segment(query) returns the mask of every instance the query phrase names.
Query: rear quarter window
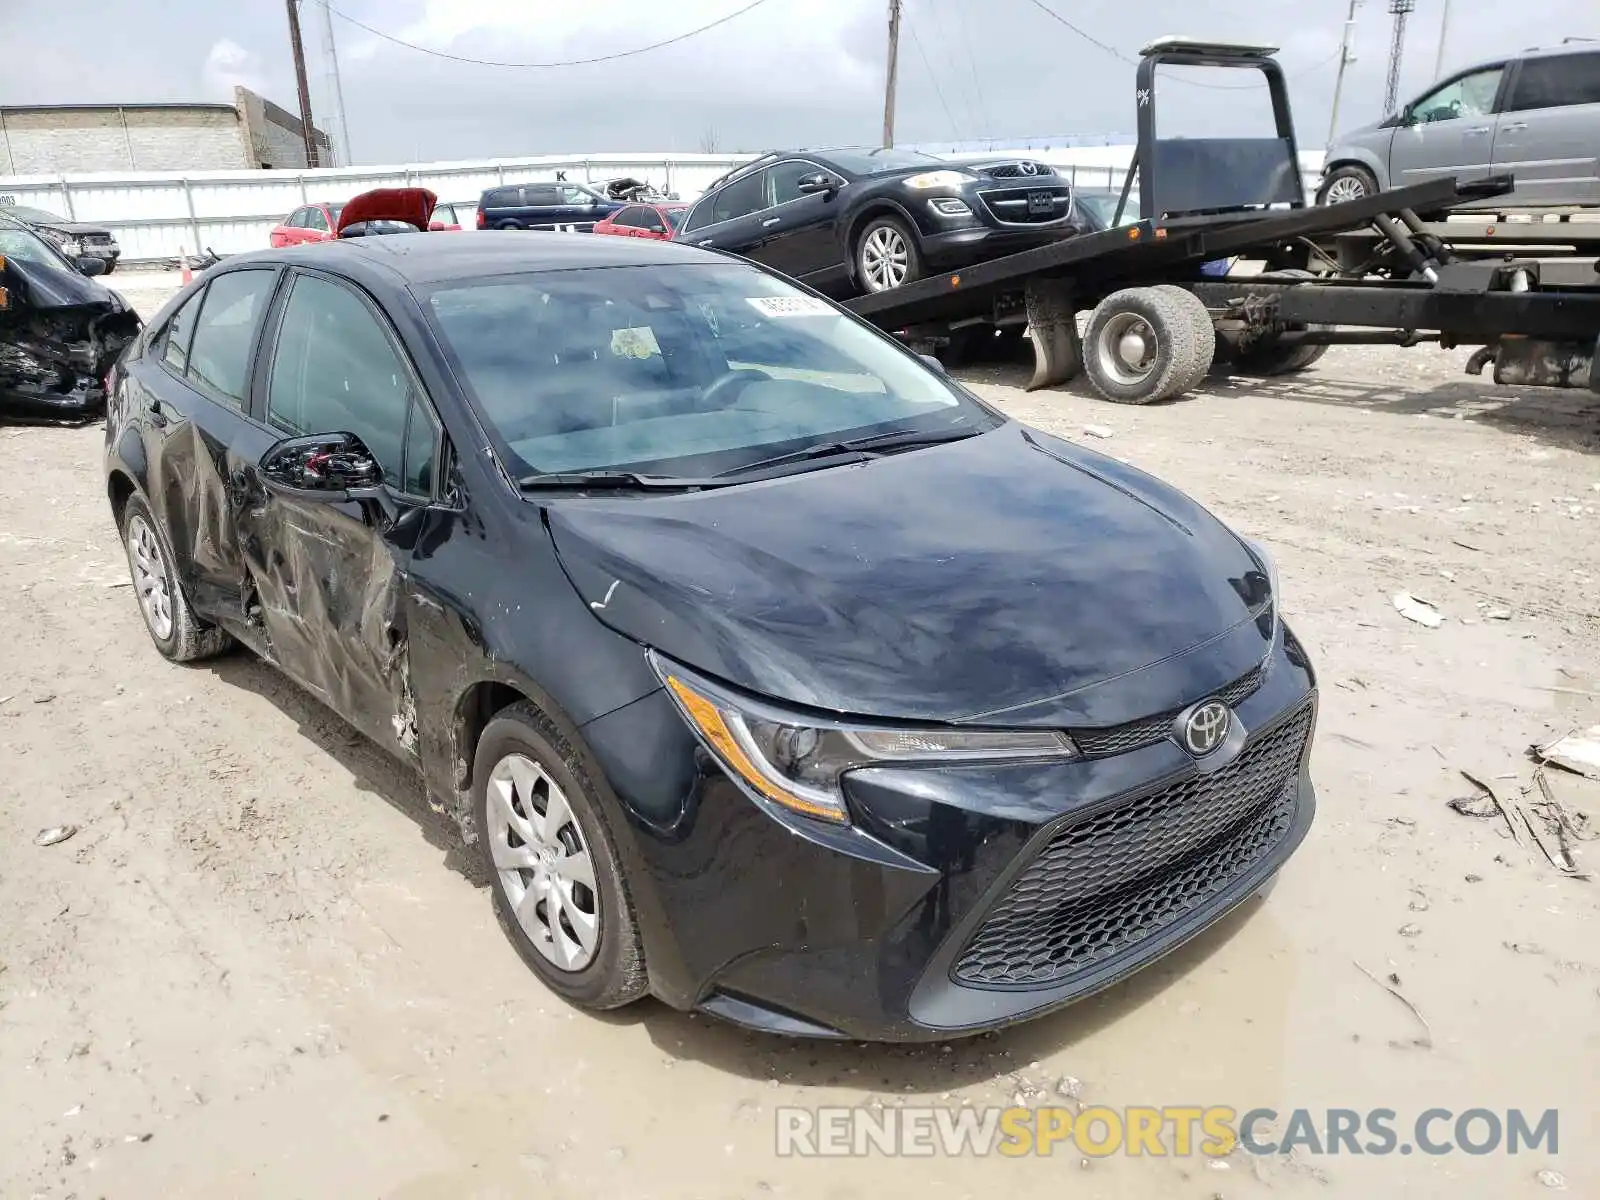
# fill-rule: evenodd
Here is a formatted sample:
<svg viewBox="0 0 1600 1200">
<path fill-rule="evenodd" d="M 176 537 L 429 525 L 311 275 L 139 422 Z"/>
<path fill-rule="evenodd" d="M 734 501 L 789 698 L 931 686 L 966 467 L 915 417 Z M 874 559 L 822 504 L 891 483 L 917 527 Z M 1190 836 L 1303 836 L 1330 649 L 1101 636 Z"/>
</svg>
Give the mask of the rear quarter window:
<svg viewBox="0 0 1600 1200">
<path fill-rule="evenodd" d="M 1600 104 L 1600 51 L 1578 54 L 1525 59 L 1520 65 L 1507 107 L 1509 111 L 1518 111 Z"/>
</svg>

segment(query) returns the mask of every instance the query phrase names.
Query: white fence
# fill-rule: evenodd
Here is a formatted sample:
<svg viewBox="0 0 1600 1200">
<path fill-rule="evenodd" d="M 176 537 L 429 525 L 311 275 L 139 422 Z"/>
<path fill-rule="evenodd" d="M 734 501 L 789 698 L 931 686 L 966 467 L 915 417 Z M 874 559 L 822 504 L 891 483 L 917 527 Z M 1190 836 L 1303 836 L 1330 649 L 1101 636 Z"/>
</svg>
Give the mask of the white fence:
<svg viewBox="0 0 1600 1200">
<path fill-rule="evenodd" d="M 266 247 L 271 227 L 294 208 L 312 201 L 342 201 L 374 187 L 426 186 L 442 201 L 474 205 L 483 190 L 502 184 L 554 180 L 560 172 L 571 181 L 597 181 L 630 175 L 691 200 L 711 182 L 751 156 L 644 153 L 546 157 L 282 171 L 223 171 L 198 173 L 94 174 L 0 178 L 0 206 L 14 204 L 46 209 L 73 220 L 102 224 L 113 232 L 127 262 L 168 260 L 209 247 L 224 254 Z M 986 151 L 957 158 L 996 157 L 1013 154 L 1047 162 L 1068 173 L 1079 186 L 1120 188 L 1131 156 L 1131 146 Z M 1309 184 L 1320 168 L 1321 154 L 1302 155 Z"/>
</svg>

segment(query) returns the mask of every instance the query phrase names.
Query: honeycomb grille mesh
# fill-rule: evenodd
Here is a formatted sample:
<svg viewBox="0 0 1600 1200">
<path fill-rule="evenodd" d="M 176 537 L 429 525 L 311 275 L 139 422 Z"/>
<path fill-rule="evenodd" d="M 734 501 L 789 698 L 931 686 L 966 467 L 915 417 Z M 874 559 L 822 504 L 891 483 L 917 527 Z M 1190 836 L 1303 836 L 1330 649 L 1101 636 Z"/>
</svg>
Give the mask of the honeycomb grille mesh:
<svg viewBox="0 0 1600 1200">
<path fill-rule="evenodd" d="M 1236 760 L 1211 775 L 1194 777 L 1065 826 L 1045 847 L 1001 899 L 957 961 L 953 973 L 959 982 L 983 985 L 1044 986 L 1083 971 L 1138 945 L 1213 898 L 1247 873 L 1285 836 L 1295 819 L 1297 774 L 1314 716 L 1309 705 L 1247 746 Z"/>
<path fill-rule="evenodd" d="M 1172 710 L 1116 726 L 1100 729 L 1076 729 L 1067 731 L 1085 758 L 1101 758 L 1129 752 L 1158 743 L 1169 736 L 1175 718 L 1182 709 Z M 1264 671 L 1258 667 L 1222 689 L 1214 696 L 1232 708 L 1243 702 L 1261 686 Z"/>
</svg>

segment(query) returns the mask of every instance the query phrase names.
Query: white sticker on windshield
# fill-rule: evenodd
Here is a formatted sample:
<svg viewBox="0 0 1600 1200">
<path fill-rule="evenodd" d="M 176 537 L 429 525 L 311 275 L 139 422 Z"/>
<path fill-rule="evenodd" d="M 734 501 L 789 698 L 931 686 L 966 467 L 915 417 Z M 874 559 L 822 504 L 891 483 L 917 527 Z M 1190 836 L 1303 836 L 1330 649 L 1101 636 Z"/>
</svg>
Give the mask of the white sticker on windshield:
<svg viewBox="0 0 1600 1200">
<path fill-rule="evenodd" d="M 828 316 L 835 315 L 832 307 L 825 301 L 817 298 L 802 296 L 791 296 L 787 297 L 755 297 L 747 298 L 747 302 L 766 317 Z"/>
</svg>

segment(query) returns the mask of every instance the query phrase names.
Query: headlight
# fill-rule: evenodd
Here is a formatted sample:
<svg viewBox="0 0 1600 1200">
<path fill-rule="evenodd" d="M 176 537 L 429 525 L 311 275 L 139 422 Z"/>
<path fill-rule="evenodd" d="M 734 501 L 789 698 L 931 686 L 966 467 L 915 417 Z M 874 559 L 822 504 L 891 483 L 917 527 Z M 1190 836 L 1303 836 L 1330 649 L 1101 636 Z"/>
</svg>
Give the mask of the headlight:
<svg viewBox="0 0 1600 1200">
<path fill-rule="evenodd" d="M 735 697 L 665 661 L 652 662 L 686 719 L 727 770 L 762 798 L 793 812 L 836 823 L 849 823 L 840 780 L 846 771 L 872 764 L 1034 758 L 1071 759 L 1079 753 L 1068 737 L 1053 731 L 967 730 L 944 727 L 908 728 L 854 726 L 793 719 L 775 707 Z"/>
<path fill-rule="evenodd" d="M 63 253 L 70 257 L 75 257 L 81 254 L 83 249 L 81 242 L 74 238 L 69 237 L 60 240 L 59 247 Z"/>
<path fill-rule="evenodd" d="M 918 190 L 942 187 L 959 187 L 977 178 L 966 172 L 951 170 L 937 170 L 911 176 L 904 181 L 907 186 Z"/>
<path fill-rule="evenodd" d="M 1270 640 L 1275 642 L 1281 622 L 1281 593 L 1278 570 L 1275 559 L 1263 544 L 1253 539 L 1241 537 L 1242 541 L 1261 567 L 1267 579 L 1270 595 L 1267 605 L 1254 611 L 1258 621 L 1265 617 L 1270 619 Z"/>
</svg>

